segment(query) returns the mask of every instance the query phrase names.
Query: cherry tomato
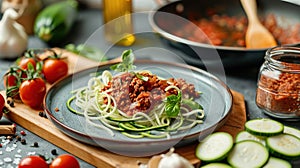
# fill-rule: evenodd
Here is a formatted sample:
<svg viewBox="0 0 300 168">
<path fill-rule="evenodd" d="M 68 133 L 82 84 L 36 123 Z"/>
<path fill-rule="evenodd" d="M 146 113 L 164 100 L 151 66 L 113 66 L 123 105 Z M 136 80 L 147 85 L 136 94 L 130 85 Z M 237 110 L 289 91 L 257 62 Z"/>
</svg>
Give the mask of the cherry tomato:
<svg viewBox="0 0 300 168">
<path fill-rule="evenodd" d="M 63 154 L 61 155 L 60 155 L 56 158 L 54 159 L 50 165 L 50 168 L 80 168 L 79 162 L 78 161 L 74 156 L 67 154 Z"/>
<path fill-rule="evenodd" d="M 40 108 L 42 104 L 44 96 L 45 96 L 46 92 L 46 85 L 42 78 L 34 78 L 36 79 L 31 79 L 23 81 L 21 84 L 19 89 L 20 97 L 23 103 L 33 108 Z"/>
<path fill-rule="evenodd" d="M 2 118 L 3 112 L 4 111 L 2 111 L 5 105 L 5 100 L 2 94 L 0 94 L 0 120 Z"/>
<path fill-rule="evenodd" d="M 28 68 L 28 64 L 31 63 L 35 70 L 36 64 L 36 62 L 34 58 L 27 58 L 25 57 L 21 59 L 19 63 L 19 67 L 24 70 L 27 70 Z"/>
<path fill-rule="evenodd" d="M 28 156 L 24 158 L 23 158 L 18 165 L 18 168 L 48 168 L 48 164 L 46 162 L 42 157 L 38 156 Z"/>
<path fill-rule="evenodd" d="M 59 79 L 67 75 L 68 71 L 68 66 L 66 62 L 60 59 L 56 59 L 50 58 L 45 61 L 43 66 L 42 71 L 47 82 L 52 83 L 53 83 Z"/>
</svg>

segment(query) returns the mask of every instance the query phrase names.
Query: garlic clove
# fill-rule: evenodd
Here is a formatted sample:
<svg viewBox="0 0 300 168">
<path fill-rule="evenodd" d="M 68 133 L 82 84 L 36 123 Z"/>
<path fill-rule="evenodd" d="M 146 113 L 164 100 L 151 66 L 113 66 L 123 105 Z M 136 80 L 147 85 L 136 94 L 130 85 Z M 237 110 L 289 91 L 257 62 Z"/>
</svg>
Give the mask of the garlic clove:
<svg viewBox="0 0 300 168">
<path fill-rule="evenodd" d="M 162 158 L 160 155 L 155 155 L 157 156 L 154 156 L 150 159 L 148 163 L 147 168 L 158 168 L 158 166 Z"/>
<path fill-rule="evenodd" d="M 0 45 L 0 58 L 11 58 L 9 59 L 15 58 L 19 56 L 27 49 L 28 41 L 28 37 L 25 31 L 24 27 L 15 21 L 19 16 L 19 15 L 14 9 L 10 8 L 6 10 L 5 11 L 2 19 L 0 22 L 0 38 L 1 36 Z"/>
<path fill-rule="evenodd" d="M 194 168 L 194 167 L 188 160 L 176 153 L 174 153 L 175 148 L 174 150 L 173 146 L 166 154 L 157 155 L 152 157 L 149 161 L 147 167 L 150 168 Z"/>
<path fill-rule="evenodd" d="M 9 9 L 5 10 L 3 17 L 4 18 L 15 20 L 19 18 L 19 14 L 13 9 L 11 8 L 7 8 Z"/>
<path fill-rule="evenodd" d="M 163 155 L 161 161 L 159 163 L 158 168 L 171 168 L 169 167 L 176 168 L 193 168 L 193 165 L 188 161 L 184 158 L 176 153 L 174 153 L 168 156 L 169 155 Z"/>
</svg>

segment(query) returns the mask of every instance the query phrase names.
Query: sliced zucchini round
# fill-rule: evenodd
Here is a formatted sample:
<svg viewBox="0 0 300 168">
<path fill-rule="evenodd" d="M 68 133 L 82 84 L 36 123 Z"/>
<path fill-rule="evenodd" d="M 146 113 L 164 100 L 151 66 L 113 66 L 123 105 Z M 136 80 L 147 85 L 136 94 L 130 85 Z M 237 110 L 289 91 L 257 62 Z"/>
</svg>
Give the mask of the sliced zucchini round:
<svg viewBox="0 0 300 168">
<path fill-rule="evenodd" d="M 300 130 L 299 129 L 287 126 L 284 126 L 284 131 L 282 132 L 293 135 L 299 138 L 300 138 Z"/>
<path fill-rule="evenodd" d="M 279 158 L 271 157 L 270 157 L 266 165 L 265 164 L 263 168 L 292 168 L 292 165 L 287 161 Z"/>
<path fill-rule="evenodd" d="M 238 142 L 246 140 L 254 140 L 261 143 L 261 144 L 265 145 L 265 137 L 257 136 L 254 135 L 249 133 L 250 132 L 244 131 L 242 131 L 238 133 L 236 137 L 236 142 Z"/>
<path fill-rule="evenodd" d="M 229 165 L 224 163 L 209 163 L 209 164 L 199 167 L 201 168 L 233 168 Z"/>
<path fill-rule="evenodd" d="M 228 163 L 233 167 L 239 167 L 248 168 L 261 167 L 265 164 L 267 163 L 269 157 L 269 153 L 265 146 L 258 142 L 253 140 L 247 140 L 236 143 L 235 145 L 229 154 L 227 158 Z"/>
<path fill-rule="evenodd" d="M 281 134 L 276 136 L 268 137 L 266 140 L 266 145 L 272 155 L 285 159 L 292 160 L 300 158 L 300 139 L 293 135 L 287 134 Z"/>
<path fill-rule="evenodd" d="M 224 132 L 216 132 L 208 136 L 202 141 L 199 143 L 196 149 L 196 156 L 201 160 L 207 162 L 220 161 L 226 158 L 227 154 L 229 153 L 233 146 L 233 140 L 232 136 L 228 133 Z"/>
<path fill-rule="evenodd" d="M 281 123 L 277 121 L 270 119 L 262 118 L 264 119 L 256 119 L 250 120 L 245 123 L 245 127 L 246 131 L 247 131 L 252 134 L 258 136 L 271 136 L 278 135 L 282 133 L 283 133 L 284 125 Z"/>
</svg>

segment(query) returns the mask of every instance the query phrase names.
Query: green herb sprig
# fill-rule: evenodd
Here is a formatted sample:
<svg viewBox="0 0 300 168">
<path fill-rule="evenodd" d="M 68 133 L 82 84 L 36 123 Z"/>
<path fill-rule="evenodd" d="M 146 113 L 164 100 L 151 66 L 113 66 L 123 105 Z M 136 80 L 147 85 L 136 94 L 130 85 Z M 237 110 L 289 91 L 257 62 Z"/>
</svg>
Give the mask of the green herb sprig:
<svg viewBox="0 0 300 168">
<path fill-rule="evenodd" d="M 127 72 L 132 71 L 131 73 L 135 75 L 138 78 L 144 81 L 148 81 L 148 77 L 146 77 L 140 74 L 134 72 L 131 70 L 133 70 L 137 67 L 134 64 L 134 55 L 132 51 L 133 50 L 125 50 L 122 54 L 121 59 L 122 59 L 120 63 L 110 66 L 110 69 L 119 72 Z"/>
<path fill-rule="evenodd" d="M 110 65 L 110 69 L 115 71 L 122 72 L 130 72 L 128 71 L 133 70 L 137 67 L 134 64 L 134 55 L 131 49 L 130 50 L 126 50 L 123 52 L 121 57 L 122 61 L 120 63 L 112 65 L 111 67 Z"/>
<path fill-rule="evenodd" d="M 179 91 L 177 95 L 169 95 L 167 98 L 165 108 L 166 113 L 168 117 L 177 117 L 180 111 L 181 99 L 182 95 L 180 91 Z"/>
</svg>

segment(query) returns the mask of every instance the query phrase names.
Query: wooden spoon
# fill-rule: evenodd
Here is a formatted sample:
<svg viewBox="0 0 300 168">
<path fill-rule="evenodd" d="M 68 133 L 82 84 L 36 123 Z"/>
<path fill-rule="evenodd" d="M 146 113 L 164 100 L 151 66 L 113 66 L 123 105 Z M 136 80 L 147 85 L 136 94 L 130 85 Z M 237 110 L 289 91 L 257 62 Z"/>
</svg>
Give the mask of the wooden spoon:
<svg viewBox="0 0 300 168">
<path fill-rule="evenodd" d="M 257 15 L 257 9 L 256 0 L 240 0 L 243 7 L 248 18 L 248 26 L 245 39 L 246 41 L 246 48 L 266 48 L 273 47 L 277 45 L 276 41 L 273 36 L 262 24 L 259 20 L 258 16 Z"/>
</svg>

